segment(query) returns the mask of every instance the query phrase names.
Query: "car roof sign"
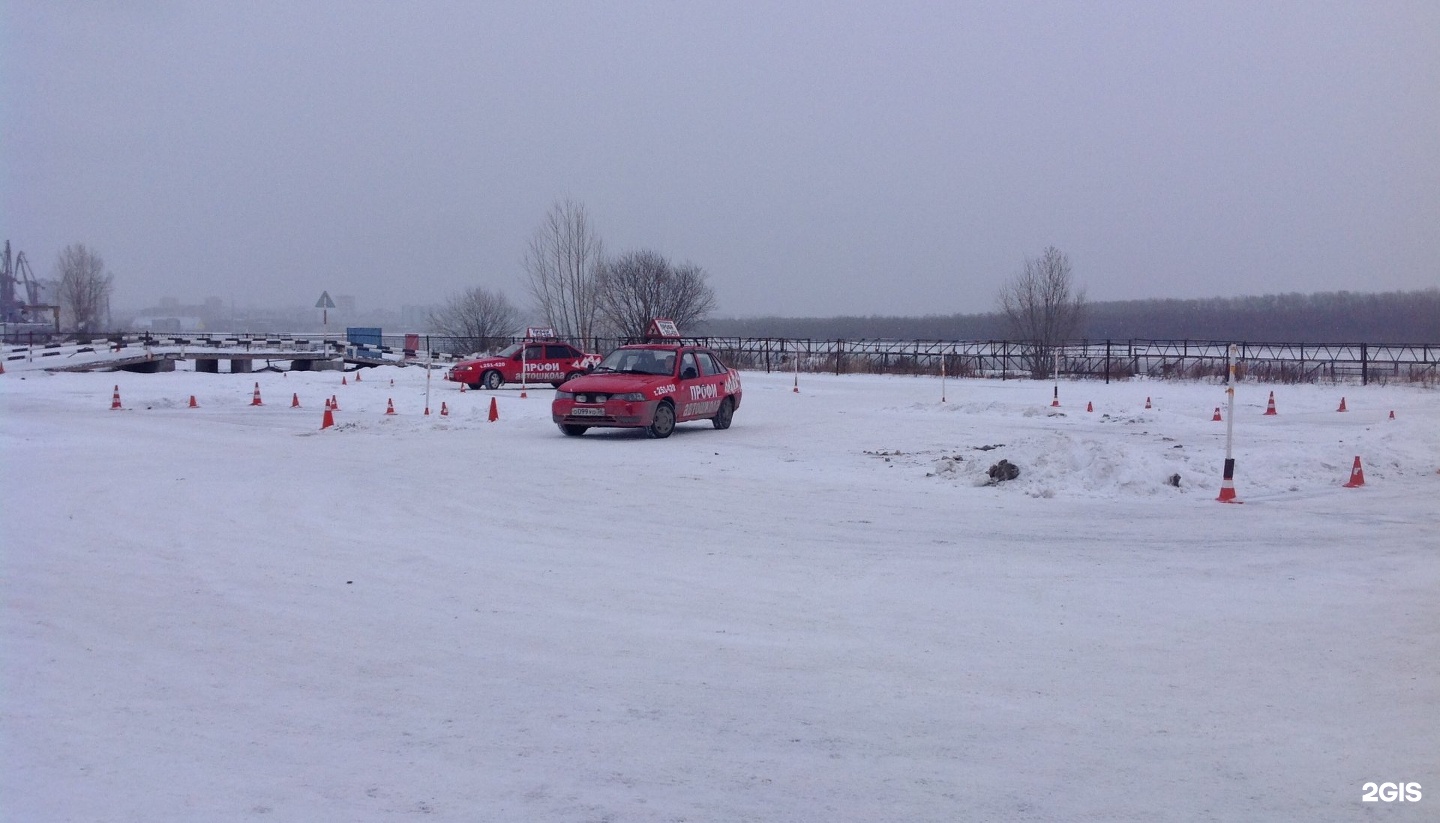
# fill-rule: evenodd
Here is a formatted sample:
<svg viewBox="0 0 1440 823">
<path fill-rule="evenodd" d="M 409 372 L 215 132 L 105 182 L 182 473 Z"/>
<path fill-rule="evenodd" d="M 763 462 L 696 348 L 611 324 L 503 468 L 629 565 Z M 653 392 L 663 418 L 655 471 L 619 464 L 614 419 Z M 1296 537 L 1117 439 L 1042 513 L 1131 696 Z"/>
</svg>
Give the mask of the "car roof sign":
<svg viewBox="0 0 1440 823">
<path fill-rule="evenodd" d="M 526 337 L 529 339 L 555 339 L 556 335 L 554 329 L 550 327 L 528 327 L 526 331 Z"/>
<path fill-rule="evenodd" d="M 646 339 L 665 339 L 678 340 L 681 336 L 679 331 L 674 321 L 669 319 L 655 318 L 651 322 L 646 334 Z"/>
</svg>

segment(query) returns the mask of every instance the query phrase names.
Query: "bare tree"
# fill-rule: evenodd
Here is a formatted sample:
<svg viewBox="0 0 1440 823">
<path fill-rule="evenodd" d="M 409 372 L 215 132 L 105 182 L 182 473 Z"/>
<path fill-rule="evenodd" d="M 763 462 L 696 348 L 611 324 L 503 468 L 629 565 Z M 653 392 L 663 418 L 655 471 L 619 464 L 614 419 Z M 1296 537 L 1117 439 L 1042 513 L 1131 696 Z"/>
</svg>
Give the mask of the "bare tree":
<svg viewBox="0 0 1440 823">
<path fill-rule="evenodd" d="M 653 318 L 671 318 L 682 331 L 700 322 L 715 308 L 715 295 L 707 282 L 704 270 L 689 262 L 674 267 L 662 254 L 649 250 L 635 250 L 608 260 L 600 267 L 597 279 L 600 314 L 610 328 L 620 336 L 642 337 Z"/>
<path fill-rule="evenodd" d="M 101 330 L 108 322 L 114 275 L 106 274 L 104 259 L 81 243 L 65 247 L 58 256 L 56 270 L 60 282 L 59 300 L 65 325 L 76 331 L 89 332 Z"/>
<path fill-rule="evenodd" d="M 594 344 L 597 318 L 596 270 L 603 258 L 603 245 L 591 225 L 583 205 L 566 200 L 554 204 L 531 240 L 522 263 L 528 275 L 528 289 L 546 323 L 560 335 L 580 342 L 587 347 Z"/>
<path fill-rule="evenodd" d="M 475 287 L 453 296 L 442 306 L 431 312 L 428 322 L 432 331 L 449 338 L 441 348 L 455 354 L 464 354 L 483 351 L 496 347 L 516 330 L 518 312 L 502 292 Z"/>
<path fill-rule="evenodd" d="M 1003 287 L 999 295 L 1000 308 L 1007 320 L 1012 333 L 1033 345 L 1030 355 L 1031 372 L 1036 378 L 1050 374 L 1054 350 L 1059 343 L 1073 336 L 1082 321 L 1086 306 L 1084 290 L 1075 288 L 1071 266 L 1068 256 L 1053 246 L 1048 246 L 1039 258 L 1027 258 L 1021 273 Z"/>
</svg>

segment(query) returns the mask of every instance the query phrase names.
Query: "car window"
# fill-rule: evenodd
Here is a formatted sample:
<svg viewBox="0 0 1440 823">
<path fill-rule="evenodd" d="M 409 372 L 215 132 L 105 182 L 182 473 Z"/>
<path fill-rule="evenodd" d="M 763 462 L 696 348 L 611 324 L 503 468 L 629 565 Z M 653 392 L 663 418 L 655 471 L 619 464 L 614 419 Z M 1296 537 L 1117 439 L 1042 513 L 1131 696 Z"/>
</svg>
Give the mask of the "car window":
<svg viewBox="0 0 1440 823">
<path fill-rule="evenodd" d="M 576 352 L 568 346 L 562 345 L 546 345 L 546 359 L 568 359 L 578 356 Z"/>
<path fill-rule="evenodd" d="M 681 379 L 693 379 L 699 376 L 698 368 L 694 352 L 686 352 L 683 357 L 682 362 Z"/>
<path fill-rule="evenodd" d="M 726 369 L 710 352 L 698 352 L 697 357 L 701 367 L 701 373 L 705 375 L 718 375 L 726 373 Z"/>
<path fill-rule="evenodd" d="M 526 347 L 524 354 L 524 358 L 528 361 L 535 361 L 543 359 L 543 347 L 539 345 L 531 345 Z"/>
</svg>

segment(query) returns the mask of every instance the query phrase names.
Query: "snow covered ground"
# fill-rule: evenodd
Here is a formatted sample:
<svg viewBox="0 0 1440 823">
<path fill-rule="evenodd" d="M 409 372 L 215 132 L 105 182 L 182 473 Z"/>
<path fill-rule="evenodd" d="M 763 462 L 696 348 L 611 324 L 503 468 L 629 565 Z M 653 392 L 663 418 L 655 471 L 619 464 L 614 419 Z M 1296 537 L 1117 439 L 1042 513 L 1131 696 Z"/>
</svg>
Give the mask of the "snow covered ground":
<svg viewBox="0 0 1440 823">
<path fill-rule="evenodd" d="M 1216 503 L 1224 454 L 1223 387 L 1173 382 L 1060 383 L 1061 409 L 1051 409 L 1049 383 L 950 380 L 924 378 L 800 376 L 745 373 L 745 399 L 729 432 L 690 423 L 662 442 L 619 431 L 564 438 L 548 420 L 550 390 L 465 392 L 436 380 L 425 418 L 423 370 L 379 367 L 342 386 L 339 373 L 0 375 L 3 529 L 0 819 L 19 821 L 358 821 L 414 819 L 469 821 L 1440 820 L 1440 391 L 1412 386 L 1238 386 L 1235 418 L 1238 506 Z M 1369 781 L 1421 783 L 1420 802 L 1361 802 Z M 993 487 L 979 483 L 1001 457 L 1021 467 L 1019 479 Z M 320 432 L 322 397 L 339 398 L 338 427 Z M 1358 454 L 1367 484 L 1343 489 Z M 1261 416 L 1271 387 L 1281 413 Z M 125 410 L 108 409 L 117 382 Z"/>
</svg>

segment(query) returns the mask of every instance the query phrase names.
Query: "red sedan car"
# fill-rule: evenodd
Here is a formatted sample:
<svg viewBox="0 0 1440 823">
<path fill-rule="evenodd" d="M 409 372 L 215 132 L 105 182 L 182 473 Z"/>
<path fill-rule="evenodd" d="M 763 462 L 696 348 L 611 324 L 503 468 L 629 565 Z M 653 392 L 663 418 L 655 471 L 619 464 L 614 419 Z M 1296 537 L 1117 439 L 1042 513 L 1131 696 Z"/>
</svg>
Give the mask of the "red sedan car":
<svg viewBox="0 0 1440 823">
<path fill-rule="evenodd" d="M 505 383 L 548 383 L 557 384 L 584 374 L 601 360 L 599 355 L 586 353 L 571 344 L 559 340 L 533 341 L 511 345 L 492 356 L 462 362 L 449 369 L 444 379 L 467 384 L 471 389 L 496 389 Z"/>
<path fill-rule="evenodd" d="M 556 392 L 552 405 L 552 419 L 566 435 L 579 436 L 592 427 L 645 428 L 653 438 L 668 438 L 677 423 L 708 419 L 716 429 L 728 429 L 743 394 L 738 372 L 725 366 L 714 352 L 704 347 L 668 342 L 657 342 L 623 346 L 611 352 L 587 375 L 563 383 Z"/>
</svg>

